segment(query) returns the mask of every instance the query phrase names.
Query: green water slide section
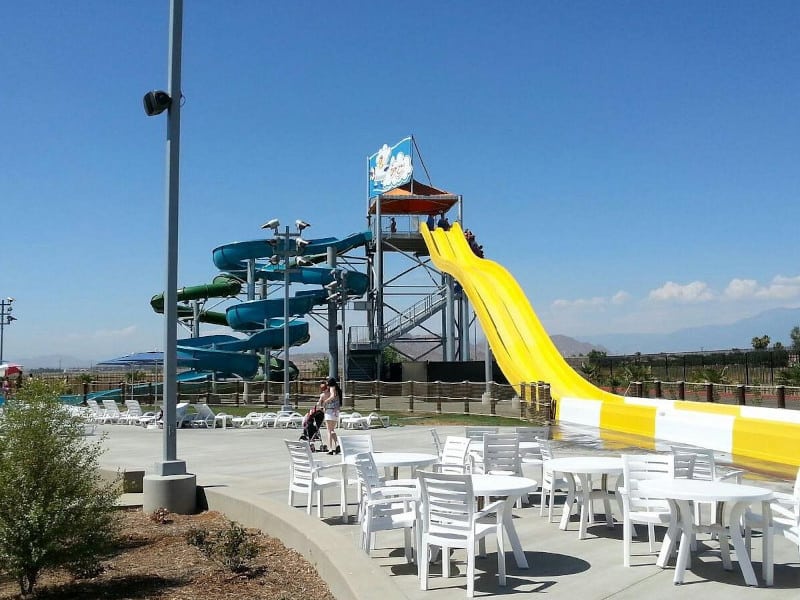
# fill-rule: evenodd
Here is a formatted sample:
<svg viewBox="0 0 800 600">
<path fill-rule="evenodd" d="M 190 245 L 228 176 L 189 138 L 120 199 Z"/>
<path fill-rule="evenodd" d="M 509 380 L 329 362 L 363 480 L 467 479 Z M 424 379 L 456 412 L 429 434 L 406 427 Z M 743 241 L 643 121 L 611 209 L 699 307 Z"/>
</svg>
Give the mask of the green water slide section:
<svg viewBox="0 0 800 600">
<path fill-rule="evenodd" d="M 240 293 L 242 284 L 239 279 L 227 274 L 222 274 L 215 277 L 211 284 L 206 284 L 186 287 L 178 289 L 176 298 L 179 303 L 193 300 L 203 300 L 211 298 L 219 298 L 234 297 Z M 199 316 L 201 322 L 225 326 L 229 325 L 223 312 L 201 310 Z M 163 294 L 156 294 L 151 299 L 150 304 L 155 312 L 163 314 L 164 308 L 164 299 Z M 192 306 L 178 305 L 178 318 L 190 318 L 194 316 Z"/>
</svg>

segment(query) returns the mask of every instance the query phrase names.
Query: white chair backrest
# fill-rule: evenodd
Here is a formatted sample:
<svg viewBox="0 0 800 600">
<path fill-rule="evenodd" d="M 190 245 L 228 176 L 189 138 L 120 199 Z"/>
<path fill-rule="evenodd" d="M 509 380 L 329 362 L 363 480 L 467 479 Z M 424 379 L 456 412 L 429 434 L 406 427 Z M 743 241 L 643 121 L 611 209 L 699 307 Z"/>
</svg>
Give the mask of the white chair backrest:
<svg viewBox="0 0 800 600">
<path fill-rule="evenodd" d="M 443 532 L 451 532 L 459 537 L 466 536 L 473 528 L 473 516 L 475 508 L 475 499 L 472 487 L 471 475 L 467 474 L 445 473 L 436 473 L 421 471 L 418 475 L 421 487 L 422 521 L 424 531 L 429 531 L 433 528 Z"/>
<path fill-rule="evenodd" d="M 649 499 L 639 491 L 639 482 L 646 480 L 665 478 L 672 478 L 674 471 L 674 458 L 672 454 L 627 454 L 622 456 L 623 466 L 624 488 L 629 500 L 630 511 L 639 512 L 661 511 L 669 510 L 669 506 L 665 499 Z"/>
<path fill-rule="evenodd" d="M 442 451 L 440 462 L 440 472 L 447 472 L 464 473 L 468 461 L 470 440 L 465 437 L 447 436 Z"/>
<path fill-rule="evenodd" d="M 442 445 L 441 439 L 436 429 L 432 428 L 430 430 L 433 441 L 436 451 L 437 455 L 441 456 L 443 448 L 443 443 Z"/>
<path fill-rule="evenodd" d="M 210 407 L 206 404 L 202 403 L 195 404 L 195 407 L 199 418 L 205 420 L 214 420 L 216 415 Z"/>
<path fill-rule="evenodd" d="M 114 415 L 118 415 L 120 413 L 119 408 L 116 403 L 113 399 L 103 399 L 103 405 L 107 412 Z"/>
<path fill-rule="evenodd" d="M 92 399 L 87 399 L 87 403 L 88 407 L 92 410 L 95 415 L 99 415 L 101 414 L 101 410 L 96 400 Z"/>
<path fill-rule="evenodd" d="M 545 462 L 554 458 L 553 446 L 550 440 L 540 438 L 536 440 L 539 444 L 539 448 L 542 458 Z"/>
<path fill-rule="evenodd" d="M 355 465 L 358 479 L 362 486 L 364 494 L 368 497 L 372 497 L 374 490 L 383 485 L 383 480 L 374 461 L 372 454 L 369 452 L 363 452 L 355 455 Z"/>
<path fill-rule="evenodd" d="M 313 477 L 314 463 L 309 444 L 307 441 L 298 441 L 284 440 L 288 450 L 291 459 L 290 468 L 291 477 L 293 485 L 307 485 L 310 487 Z"/>
<path fill-rule="evenodd" d="M 483 456 L 484 472 L 490 474 L 504 474 L 521 475 L 521 463 L 519 449 L 519 438 L 517 433 L 499 433 L 497 434 L 485 434 L 483 440 Z"/>
<path fill-rule="evenodd" d="M 550 438 L 550 430 L 549 426 L 544 426 L 540 427 L 515 427 L 514 430 L 519 436 L 519 442 L 533 442 L 537 440 L 537 438 L 548 439 Z"/>
<path fill-rule="evenodd" d="M 691 449 L 672 446 L 671 449 L 674 459 L 674 477 L 682 479 L 692 479 L 695 463 L 696 454 Z"/>
<path fill-rule="evenodd" d="M 465 426 L 465 436 L 469 439 L 475 439 L 481 441 L 483 440 L 483 436 L 488 433 L 495 434 L 499 432 L 499 427 L 489 427 L 469 426 Z"/>
<path fill-rule="evenodd" d="M 355 435 L 339 436 L 339 441 L 342 452 L 342 459 L 344 460 L 362 453 L 371 453 L 373 450 L 373 444 L 371 434 L 359 434 Z"/>
<path fill-rule="evenodd" d="M 800 510 L 800 469 L 798 469 L 793 489 L 793 494 L 797 508 Z"/>
</svg>

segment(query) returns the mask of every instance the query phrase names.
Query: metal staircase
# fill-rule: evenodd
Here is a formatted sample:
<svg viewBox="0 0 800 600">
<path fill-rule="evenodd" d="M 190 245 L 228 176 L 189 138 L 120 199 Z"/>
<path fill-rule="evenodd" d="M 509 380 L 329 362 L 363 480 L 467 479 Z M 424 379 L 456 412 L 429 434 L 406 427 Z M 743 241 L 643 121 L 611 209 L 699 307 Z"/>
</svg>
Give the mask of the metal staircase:
<svg viewBox="0 0 800 600">
<path fill-rule="evenodd" d="M 419 301 L 391 319 L 384 323 L 382 335 L 383 345 L 388 344 L 410 331 L 444 308 L 446 300 L 443 287 Z M 361 350 L 376 349 L 376 344 L 369 342 L 368 338 L 361 330 L 367 330 L 367 327 L 350 327 L 349 346 L 352 350 Z"/>
</svg>

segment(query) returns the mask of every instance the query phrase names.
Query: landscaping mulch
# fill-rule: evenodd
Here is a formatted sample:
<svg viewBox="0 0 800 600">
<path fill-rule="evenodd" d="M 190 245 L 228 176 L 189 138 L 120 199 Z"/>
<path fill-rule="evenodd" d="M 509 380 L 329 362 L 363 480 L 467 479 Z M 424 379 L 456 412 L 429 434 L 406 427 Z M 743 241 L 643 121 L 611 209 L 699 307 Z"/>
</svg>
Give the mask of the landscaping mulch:
<svg viewBox="0 0 800 600">
<path fill-rule="evenodd" d="M 204 528 L 212 532 L 227 529 L 230 522 L 220 513 L 211 511 L 195 515 L 168 515 L 164 523 L 159 523 L 140 510 L 121 511 L 122 533 L 117 553 L 101 561 L 102 572 L 94 578 L 77 579 L 65 571 L 44 572 L 37 584 L 36 600 L 156 599 L 163 600 L 227 599 L 236 600 L 266 599 L 283 600 L 335 600 L 326 584 L 310 564 L 298 553 L 285 547 L 279 540 L 252 529 L 261 551 L 246 574 L 232 573 L 206 557 L 195 547 L 188 544 L 185 538 L 186 532 L 193 528 Z M 20 599 L 18 583 L 6 577 L 0 580 L 0 600 Z"/>
</svg>

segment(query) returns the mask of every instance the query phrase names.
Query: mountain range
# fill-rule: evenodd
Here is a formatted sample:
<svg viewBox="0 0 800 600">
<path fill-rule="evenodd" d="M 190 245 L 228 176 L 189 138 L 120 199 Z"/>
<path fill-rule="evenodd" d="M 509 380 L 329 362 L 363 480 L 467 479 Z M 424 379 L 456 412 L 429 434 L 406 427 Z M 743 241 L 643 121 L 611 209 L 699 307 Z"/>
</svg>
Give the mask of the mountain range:
<svg viewBox="0 0 800 600">
<path fill-rule="evenodd" d="M 664 334 L 642 333 L 608 334 L 588 336 L 582 340 L 562 335 L 552 335 L 551 338 L 563 356 L 585 355 L 594 350 L 604 351 L 611 355 L 642 353 L 681 352 L 740 349 L 750 349 L 752 337 L 768 335 L 772 343 L 779 342 L 788 347 L 791 343 L 789 334 L 793 327 L 800 325 L 800 308 L 777 308 L 728 324 L 687 328 Z M 46 355 L 14 360 L 29 369 L 50 368 L 70 369 L 91 367 L 96 362 L 65 355 Z M 483 355 L 483 343 L 478 343 L 476 360 L 480 360 Z M 441 353 L 429 356 L 427 360 L 441 360 Z M 301 352 L 295 352 L 294 356 L 299 358 L 307 356 Z M 324 356 L 317 353 L 309 356 Z"/>
<path fill-rule="evenodd" d="M 684 352 L 708 350 L 752 349 L 752 338 L 768 335 L 772 344 L 779 341 L 785 346 L 791 346 L 790 332 L 794 326 L 800 326 L 800 308 L 776 308 L 724 325 L 711 325 L 682 329 L 669 333 L 658 334 L 642 333 L 612 334 L 587 336 L 586 342 L 606 347 L 609 355 L 641 353 L 646 354 L 666 352 Z"/>
</svg>

